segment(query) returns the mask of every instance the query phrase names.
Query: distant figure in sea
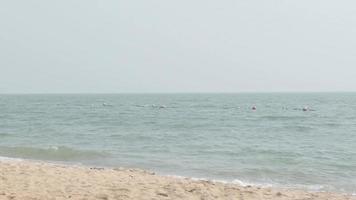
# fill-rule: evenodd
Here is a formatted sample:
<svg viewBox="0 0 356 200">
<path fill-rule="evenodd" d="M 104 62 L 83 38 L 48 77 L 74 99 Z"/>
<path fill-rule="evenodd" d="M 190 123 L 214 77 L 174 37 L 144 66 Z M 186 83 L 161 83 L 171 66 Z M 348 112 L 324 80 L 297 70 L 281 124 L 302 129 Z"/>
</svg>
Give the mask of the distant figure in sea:
<svg viewBox="0 0 356 200">
<path fill-rule="evenodd" d="M 253 111 L 257 110 L 257 107 L 256 106 L 252 106 L 252 110 L 255 110 Z"/>
</svg>

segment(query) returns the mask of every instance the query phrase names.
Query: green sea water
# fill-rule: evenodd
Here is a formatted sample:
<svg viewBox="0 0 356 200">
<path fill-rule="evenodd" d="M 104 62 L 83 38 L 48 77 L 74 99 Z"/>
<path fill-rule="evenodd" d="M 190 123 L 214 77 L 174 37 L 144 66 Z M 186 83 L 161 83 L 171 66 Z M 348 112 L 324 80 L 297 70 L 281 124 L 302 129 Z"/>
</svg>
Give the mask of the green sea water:
<svg viewBox="0 0 356 200">
<path fill-rule="evenodd" d="M 2 159 L 15 158 L 54 161 L 87 165 L 136 167 L 154 171 L 167 175 L 185 176 L 247 184 L 266 185 L 303 188 L 310 190 L 335 191 L 350 193 L 356 193 L 356 93 L 263 93 L 259 94 L 247 93 L 245 94 L 162 94 L 52 95 L 0 95 L 0 155 Z M 308 111 L 301 110 L 306 106 L 310 107 Z M 252 106 L 256 106 L 257 110 L 251 110 Z"/>
</svg>

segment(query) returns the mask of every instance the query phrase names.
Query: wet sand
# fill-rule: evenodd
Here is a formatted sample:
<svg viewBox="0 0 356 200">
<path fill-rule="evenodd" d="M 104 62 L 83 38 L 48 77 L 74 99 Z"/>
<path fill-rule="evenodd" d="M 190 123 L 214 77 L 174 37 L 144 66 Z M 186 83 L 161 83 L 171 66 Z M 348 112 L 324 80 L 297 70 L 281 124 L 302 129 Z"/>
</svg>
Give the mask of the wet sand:
<svg viewBox="0 0 356 200">
<path fill-rule="evenodd" d="M 177 199 L 198 200 L 221 199 L 242 200 L 273 199 L 282 200 L 291 199 L 308 200 L 317 199 L 340 200 L 351 199 L 356 200 L 356 196 L 342 194 L 323 192 L 310 192 L 294 189 L 262 188 L 254 186 L 242 186 L 234 184 L 227 184 L 208 181 L 200 181 L 187 178 L 178 178 L 156 175 L 154 173 L 136 169 L 113 168 L 115 169 L 80 166 L 70 166 L 43 162 L 23 161 L 14 161 L 0 161 L 0 200 L 19 199 L 29 200 L 72 199 L 103 199 Z"/>
</svg>

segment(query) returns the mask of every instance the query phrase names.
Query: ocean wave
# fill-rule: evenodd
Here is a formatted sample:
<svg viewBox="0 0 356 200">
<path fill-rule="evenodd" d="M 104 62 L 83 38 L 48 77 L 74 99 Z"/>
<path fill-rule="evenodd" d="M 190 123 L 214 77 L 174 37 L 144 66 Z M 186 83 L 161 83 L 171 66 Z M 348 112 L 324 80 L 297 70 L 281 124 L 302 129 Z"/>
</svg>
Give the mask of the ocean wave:
<svg viewBox="0 0 356 200">
<path fill-rule="evenodd" d="M 167 175 L 165 176 L 181 179 L 189 179 L 195 181 L 207 181 L 215 183 L 231 184 L 235 184 L 243 187 L 247 187 L 252 186 L 252 187 L 271 188 L 275 188 L 296 189 L 300 189 L 313 192 L 317 192 L 334 191 L 340 192 L 343 190 L 336 190 L 324 185 L 311 185 L 291 184 L 272 183 L 262 182 L 258 183 L 254 182 L 244 181 L 239 179 L 229 180 L 215 179 L 207 178 L 203 178 L 189 177 L 177 175 Z"/>
<path fill-rule="evenodd" d="M 244 181 L 237 179 L 235 179 L 231 181 L 217 181 L 219 182 L 236 184 L 244 187 L 249 186 L 265 188 L 278 188 L 291 189 L 295 189 L 307 191 L 312 192 L 335 192 L 343 194 L 351 194 L 351 195 L 355 194 L 354 190 L 349 188 L 350 189 L 339 188 L 335 187 L 331 185 L 311 184 L 296 184 L 292 183 L 274 182 L 254 182 Z M 213 182 L 216 180 L 212 180 Z"/>
<path fill-rule="evenodd" d="M 307 117 L 303 116 L 291 116 L 275 115 L 264 115 L 266 116 L 261 116 L 260 119 L 264 119 L 274 121 L 281 121 L 296 120 L 304 119 Z"/>
<path fill-rule="evenodd" d="M 107 153 L 95 151 L 87 150 L 80 150 L 63 146 L 53 146 L 48 148 L 26 147 L 14 147 L 0 146 L 0 156 L 5 157 L 17 158 L 32 159 L 44 160 L 63 161 L 73 161 L 93 159 L 97 159 L 109 156 Z"/>
<path fill-rule="evenodd" d="M 9 133 L 0 133 L 0 137 L 7 137 L 12 135 Z"/>
<path fill-rule="evenodd" d="M 302 132 L 305 131 L 309 131 L 314 130 L 314 127 L 310 126 L 302 125 L 288 125 L 283 127 L 281 127 L 287 130 L 293 130 Z"/>
<path fill-rule="evenodd" d="M 21 161 L 24 159 L 17 158 L 13 158 L 0 156 L 0 161 Z"/>
</svg>

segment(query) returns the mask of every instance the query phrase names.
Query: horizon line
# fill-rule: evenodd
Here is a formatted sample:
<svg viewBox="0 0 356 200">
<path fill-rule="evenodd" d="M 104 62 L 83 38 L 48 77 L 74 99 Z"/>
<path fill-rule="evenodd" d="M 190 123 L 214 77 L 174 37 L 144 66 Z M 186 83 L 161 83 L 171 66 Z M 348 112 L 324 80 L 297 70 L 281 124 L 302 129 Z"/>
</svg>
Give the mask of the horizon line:
<svg viewBox="0 0 356 200">
<path fill-rule="evenodd" d="M 19 92 L 1 93 L 0 91 L 0 95 L 77 95 L 75 94 L 84 95 L 109 95 L 130 94 L 154 94 L 206 94 L 249 94 L 278 93 L 356 93 L 356 91 L 237 91 L 235 92 L 27 92 Z"/>
</svg>

